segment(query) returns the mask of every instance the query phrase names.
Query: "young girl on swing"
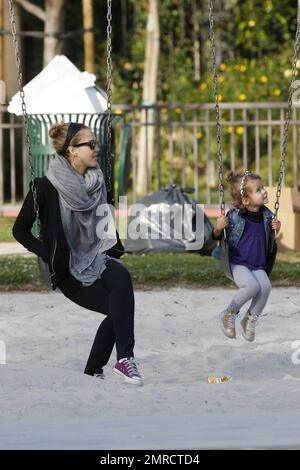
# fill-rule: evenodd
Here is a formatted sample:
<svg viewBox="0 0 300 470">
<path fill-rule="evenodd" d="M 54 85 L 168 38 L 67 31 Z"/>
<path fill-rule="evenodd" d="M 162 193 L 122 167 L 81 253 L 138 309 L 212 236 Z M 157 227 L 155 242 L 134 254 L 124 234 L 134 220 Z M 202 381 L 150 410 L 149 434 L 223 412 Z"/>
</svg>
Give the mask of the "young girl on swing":
<svg viewBox="0 0 300 470">
<path fill-rule="evenodd" d="M 255 340 L 255 325 L 267 302 L 271 289 L 269 275 L 274 263 L 274 257 L 270 256 L 271 230 L 279 231 L 281 226 L 280 220 L 273 220 L 273 213 L 264 205 L 268 203 L 268 197 L 260 176 L 247 171 L 242 174 L 229 173 L 226 179 L 230 186 L 233 208 L 224 216 L 218 217 L 216 226 L 213 231 L 213 238 L 220 239 L 225 227 L 229 249 L 229 259 L 233 279 L 239 289 L 228 306 L 220 315 L 222 329 L 225 335 L 230 338 L 236 338 L 235 321 L 242 306 L 251 299 L 250 306 L 241 322 L 243 338 L 250 342 Z"/>
</svg>

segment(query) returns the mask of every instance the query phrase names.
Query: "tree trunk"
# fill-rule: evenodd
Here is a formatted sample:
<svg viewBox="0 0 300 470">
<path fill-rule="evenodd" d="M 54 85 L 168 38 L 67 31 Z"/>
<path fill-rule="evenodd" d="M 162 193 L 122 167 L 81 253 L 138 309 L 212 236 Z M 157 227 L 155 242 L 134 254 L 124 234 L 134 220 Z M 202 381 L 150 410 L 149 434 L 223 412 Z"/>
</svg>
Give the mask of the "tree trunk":
<svg viewBox="0 0 300 470">
<path fill-rule="evenodd" d="M 95 55 L 94 36 L 94 32 L 93 31 L 89 32 L 84 32 L 84 56 L 85 70 L 91 73 L 95 73 Z M 85 29 L 92 28 L 94 27 L 94 19 L 93 4 L 92 0 L 82 0 L 83 16 L 83 25 Z"/>
<path fill-rule="evenodd" d="M 180 40 L 179 42 L 181 47 L 184 47 L 185 45 L 186 34 L 185 27 L 185 17 L 184 0 L 179 0 L 178 7 L 179 11 L 180 23 Z"/>
<path fill-rule="evenodd" d="M 1 83 L 4 79 L 4 65 L 3 67 L 4 61 L 4 36 L 1 35 L 0 38 L 0 81 Z M 0 0 L 0 28 L 3 29 L 4 29 L 4 0 Z M 1 95 L 1 104 L 4 103 L 4 102 Z"/>
<path fill-rule="evenodd" d="M 15 0 L 23 9 L 40 19 L 44 24 L 44 33 L 60 33 L 64 31 L 65 4 L 65 0 L 45 0 L 45 10 L 27 0 Z M 54 56 L 61 53 L 63 49 L 64 42 L 61 38 L 53 37 L 45 37 L 44 42 L 43 65 L 45 66 L 52 60 Z"/>
<path fill-rule="evenodd" d="M 197 0 L 192 0 L 192 7 L 193 13 L 192 17 L 193 25 L 193 45 L 194 67 L 194 81 L 199 82 L 201 78 L 200 53 L 200 44 L 199 35 L 200 31 L 198 15 Z"/>
<path fill-rule="evenodd" d="M 64 27 L 65 5 L 65 0 L 45 0 L 45 10 L 46 10 L 44 31 L 50 33 L 57 32 L 55 33 L 63 32 Z M 46 37 L 44 40 L 44 46 L 43 63 L 44 67 L 52 60 L 54 56 L 61 53 L 63 49 L 63 40 L 55 37 Z"/>
<path fill-rule="evenodd" d="M 126 51 L 127 47 L 127 0 L 121 0 L 121 25 L 122 43 L 122 47 L 123 53 Z"/>
<path fill-rule="evenodd" d="M 157 93 L 157 81 L 160 43 L 159 35 L 160 35 L 159 27 L 158 0 L 149 0 L 148 7 L 147 36 L 144 69 L 143 92 L 143 104 L 150 105 L 156 103 Z M 141 126 L 139 152 L 138 172 L 137 185 L 137 194 L 142 195 L 149 190 L 147 183 L 151 180 L 151 170 L 153 157 L 154 139 L 155 128 L 151 124 L 150 126 Z M 142 111 L 141 116 L 141 123 L 146 123 L 146 117 L 149 124 L 154 122 L 153 111 Z"/>
</svg>

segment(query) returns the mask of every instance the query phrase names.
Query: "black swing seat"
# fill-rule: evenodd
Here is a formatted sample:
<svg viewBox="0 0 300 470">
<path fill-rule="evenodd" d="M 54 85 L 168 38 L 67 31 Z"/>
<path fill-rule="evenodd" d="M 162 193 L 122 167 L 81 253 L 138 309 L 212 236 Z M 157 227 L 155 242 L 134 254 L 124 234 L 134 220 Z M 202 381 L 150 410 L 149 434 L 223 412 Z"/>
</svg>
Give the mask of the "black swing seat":
<svg viewBox="0 0 300 470">
<path fill-rule="evenodd" d="M 38 257 L 38 265 L 40 273 L 40 275 L 43 281 L 50 290 L 52 288 L 51 281 L 51 275 L 49 267 L 47 263 L 40 257 Z"/>
</svg>

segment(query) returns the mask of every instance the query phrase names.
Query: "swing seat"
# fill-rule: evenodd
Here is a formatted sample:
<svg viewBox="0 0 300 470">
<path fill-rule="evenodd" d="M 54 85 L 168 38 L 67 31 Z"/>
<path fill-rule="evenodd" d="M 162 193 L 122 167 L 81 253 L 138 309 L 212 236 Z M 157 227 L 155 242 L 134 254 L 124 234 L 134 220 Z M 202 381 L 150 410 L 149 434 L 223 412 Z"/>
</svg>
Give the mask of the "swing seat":
<svg viewBox="0 0 300 470">
<path fill-rule="evenodd" d="M 221 248 L 219 243 L 213 250 L 211 254 L 211 256 L 215 258 L 216 260 L 220 261 L 221 255 Z"/>
<path fill-rule="evenodd" d="M 281 197 L 280 208 L 278 214 L 278 218 L 282 224 L 277 240 L 279 249 L 286 250 L 288 249 L 298 251 L 300 250 L 300 194 L 297 187 L 283 187 L 281 191 Z M 268 194 L 269 202 L 267 205 L 271 210 L 275 203 L 277 187 L 266 187 Z"/>
<path fill-rule="evenodd" d="M 38 265 L 41 278 L 46 285 L 49 289 L 52 289 L 51 280 L 51 275 L 49 267 L 47 263 L 40 257 L 38 257 Z"/>
<path fill-rule="evenodd" d="M 233 281 L 233 277 L 231 268 L 230 264 L 229 253 L 229 247 L 228 243 L 226 239 L 226 235 L 225 235 L 224 235 L 220 242 L 220 265 L 225 274 L 227 278 Z M 225 230 L 224 229 L 224 234 L 225 234 Z"/>
<path fill-rule="evenodd" d="M 269 276 L 274 266 L 276 260 L 277 252 L 277 245 L 275 232 L 276 231 L 272 230 L 270 236 L 269 243 L 269 247 L 267 255 L 266 264 L 266 272 Z"/>
<path fill-rule="evenodd" d="M 233 281 L 233 277 L 229 259 L 229 246 L 226 239 L 226 233 L 224 229 L 224 234 L 222 238 L 214 249 L 211 254 L 214 258 L 220 262 L 220 266 L 227 278 Z"/>
</svg>

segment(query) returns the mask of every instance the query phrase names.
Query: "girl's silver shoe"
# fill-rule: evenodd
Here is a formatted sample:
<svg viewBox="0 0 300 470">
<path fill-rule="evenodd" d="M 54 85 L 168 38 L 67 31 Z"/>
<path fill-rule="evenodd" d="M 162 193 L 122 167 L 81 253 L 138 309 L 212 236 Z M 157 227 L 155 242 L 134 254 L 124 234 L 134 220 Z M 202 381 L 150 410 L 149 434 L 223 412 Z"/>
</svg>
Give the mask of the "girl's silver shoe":
<svg viewBox="0 0 300 470">
<path fill-rule="evenodd" d="M 237 313 L 236 313 L 232 311 L 225 310 L 220 313 L 221 328 L 225 336 L 231 339 L 235 339 L 236 337 L 235 321 L 237 317 Z"/>
<path fill-rule="evenodd" d="M 254 315 L 248 310 L 245 315 L 241 322 L 242 330 L 242 334 L 245 340 L 250 341 L 248 342 L 253 342 L 255 338 L 255 328 L 258 318 L 258 316 Z"/>
</svg>

